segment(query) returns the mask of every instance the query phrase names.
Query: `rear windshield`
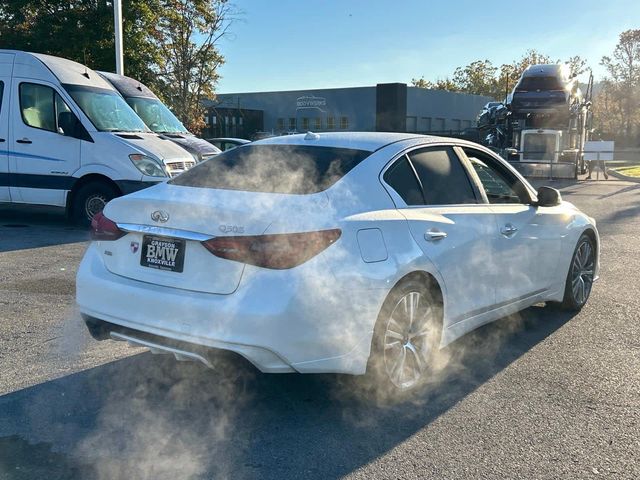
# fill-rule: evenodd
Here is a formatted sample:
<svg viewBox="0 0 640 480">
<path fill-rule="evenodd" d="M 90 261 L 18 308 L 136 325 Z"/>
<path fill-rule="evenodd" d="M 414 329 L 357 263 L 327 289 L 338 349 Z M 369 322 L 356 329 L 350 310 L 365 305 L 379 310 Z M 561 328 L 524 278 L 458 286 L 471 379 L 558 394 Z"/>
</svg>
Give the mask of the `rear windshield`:
<svg viewBox="0 0 640 480">
<path fill-rule="evenodd" d="M 524 92 L 540 90 L 542 91 L 559 90 L 564 90 L 564 85 L 558 77 L 552 76 L 531 76 L 522 78 L 516 87 L 516 92 Z"/>
<path fill-rule="evenodd" d="M 322 191 L 330 187 L 369 155 L 370 151 L 342 148 L 290 145 L 245 145 L 227 151 L 199 164 L 168 182 L 175 185 L 196 187 L 271 193 L 300 194 L 309 194 Z"/>
</svg>

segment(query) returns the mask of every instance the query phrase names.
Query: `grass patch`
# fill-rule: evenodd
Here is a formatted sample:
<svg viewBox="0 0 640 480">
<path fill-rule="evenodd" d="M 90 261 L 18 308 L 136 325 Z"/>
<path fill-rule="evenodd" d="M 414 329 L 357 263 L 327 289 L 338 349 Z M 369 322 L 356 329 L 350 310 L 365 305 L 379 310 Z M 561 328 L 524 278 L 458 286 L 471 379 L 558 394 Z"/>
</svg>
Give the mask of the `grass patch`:
<svg viewBox="0 0 640 480">
<path fill-rule="evenodd" d="M 624 175 L 634 177 L 640 178 L 640 166 L 635 166 L 631 167 L 625 167 L 614 169 L 618 172 Z"/>
</svg>

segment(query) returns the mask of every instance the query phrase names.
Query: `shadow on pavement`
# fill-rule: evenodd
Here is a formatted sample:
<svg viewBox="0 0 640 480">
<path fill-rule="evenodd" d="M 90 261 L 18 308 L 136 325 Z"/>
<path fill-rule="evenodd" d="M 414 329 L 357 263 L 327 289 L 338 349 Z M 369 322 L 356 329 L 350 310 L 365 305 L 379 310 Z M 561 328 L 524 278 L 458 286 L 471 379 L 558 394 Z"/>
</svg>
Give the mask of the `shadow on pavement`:
<svg viewBox="0 0 640 480">
<path fill-rule="evenodd" d="M 83 242 L 89 239 L 88 229 L 74 225 L 68 221 L 62 210 L 48 207 L 27 206 L 9 205 L 11 206 L 0 205 L 0 252 L 30 249 L 72 243 Z"/>
<path fill-rule="evenodd" d="M 180 364 L 172 358 L 142 354 L 83 371 L 0 397 L 0 477 L 4 479 L 163 478 L 285 478 L 332 479 L 341 477 L 375 460 L 418 432 L 570 320 L 572 315 L 535 306 L 517 315 L 485 326 L 445 349 L 452 359 L 442 372 L 441 379 L 413 398 L 385 406 L 359 397 L 357 378 L 343 375 L 269 375 L 260 373 L 241 359 L 220 356 L 213 371 L 194 364 Z"/>
</svg>

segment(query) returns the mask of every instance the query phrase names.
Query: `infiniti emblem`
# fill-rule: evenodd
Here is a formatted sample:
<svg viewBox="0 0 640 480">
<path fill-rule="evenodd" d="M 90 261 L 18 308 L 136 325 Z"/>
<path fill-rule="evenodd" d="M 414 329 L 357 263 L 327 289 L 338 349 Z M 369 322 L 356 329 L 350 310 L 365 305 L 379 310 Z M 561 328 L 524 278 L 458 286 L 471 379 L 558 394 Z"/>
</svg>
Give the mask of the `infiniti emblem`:
<svg viewBox="0 0 640 480">
<path fill-rule="evenodd" d="M 151 218 L 153 221 L 158 222 L 164 223 L 168 221 L 169 219 L 169 213 L 163 210 L 157 210 L 153 212 L 152 211 Z"/>
</svg>

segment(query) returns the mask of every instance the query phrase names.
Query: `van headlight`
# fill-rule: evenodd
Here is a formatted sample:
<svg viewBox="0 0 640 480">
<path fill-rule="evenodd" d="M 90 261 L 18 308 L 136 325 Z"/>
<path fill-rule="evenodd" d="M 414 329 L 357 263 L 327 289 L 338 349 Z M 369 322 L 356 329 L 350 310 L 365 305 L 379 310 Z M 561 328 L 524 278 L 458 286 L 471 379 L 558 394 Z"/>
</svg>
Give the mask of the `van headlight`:
<svg viewBox="0 0 640 480">
<path fill-rule="evenodd" d="M 142 154 L 132 154 L 128 156 L 132 162 L 139 171 L 144 175 L 155 177 L 166 177 L 167 175 L 163 165 L 153 158 Z"/>
</svg>

